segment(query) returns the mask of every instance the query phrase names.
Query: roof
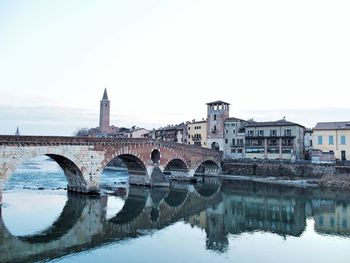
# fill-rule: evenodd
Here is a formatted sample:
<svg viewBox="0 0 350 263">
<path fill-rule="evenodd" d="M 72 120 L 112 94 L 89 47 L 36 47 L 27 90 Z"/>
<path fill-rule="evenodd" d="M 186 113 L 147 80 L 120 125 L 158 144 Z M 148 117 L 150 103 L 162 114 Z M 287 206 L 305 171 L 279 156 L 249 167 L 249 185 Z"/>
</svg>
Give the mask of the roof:
<svg viewBox="0 0 350 263">
<path fill-rule="evenodd" d="M 310 128 L 306 128 L 305 131 L 305 132 L 309 132 L 312 133 L 313 131 L 314 130 Z"/>
<path fill-rule="evenodd" d="M 159 128 L 158 131 L 163 130 L 174 130 L 181 129 L 185 129 L 185 127 L 186 127 L 184 123 L 180 123 L 182 124 L 172 125 L 167 125 L 169 126 Z"/>
<path fill-rule="evenodd" d="M 240 121 L 247 122 L 245 120 L 233 117 L 232 117 L 225 119 L 225 123 L 227 121 Z"/>
<path fill-rule="evenodd" d="M 220 100 L 217 101 L 206 103 L 206 105 L 219 104 L 225 104 L 230 105 L 230 103 L 224 102 Z"/>
<path fill-rule="evenodd" d="M 305 127 L 301 125 L 296 123 L 290 122 L 284 119 L 281 120 L 265 122 L 250 122 L 245 126 L 248 127 L 261 127 L 278 126 L 299 126 L 305 128 Z"/>
<path fill-rule="evenodd" d="M 102 100 L 108 100 L 108 97 L 106 88 L 105 87 L 103 96 Z"/>
<path fill-rule="evenodd" d="M 188 122 L 187 125 L 196 124 L 203 123 L 207 123 L 207 121 L 205 120 L 200 120 L 202 121 Z"/>
<path fill-rule="evenodd" d="M 332 130 L 345 129 L 349 129 L 350 131 L 350 121 L 344 121 L 342 122 L 318 122 L 315 127 L 314 130 Z"/>
</svg>

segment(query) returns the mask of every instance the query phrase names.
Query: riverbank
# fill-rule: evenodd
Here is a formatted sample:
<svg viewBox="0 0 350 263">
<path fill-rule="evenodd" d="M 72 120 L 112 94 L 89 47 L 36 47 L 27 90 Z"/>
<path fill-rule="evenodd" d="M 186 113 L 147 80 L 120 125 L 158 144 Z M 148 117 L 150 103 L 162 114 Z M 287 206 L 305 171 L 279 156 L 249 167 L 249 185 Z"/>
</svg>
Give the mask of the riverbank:
<svg viewBox="0 0 350 263">
<path fill-rule="evenodd" d="M 305 161 L 292 163 L 290 162 L 271 160 L 224 160 L 222 167 L 224 177 L 247 177 L 253 180 L 271 183 L 298 185 L 346 190 L 350 190 L 350 166 L 346 165 L 328 164 L 317 164 Z"/>
</svg>

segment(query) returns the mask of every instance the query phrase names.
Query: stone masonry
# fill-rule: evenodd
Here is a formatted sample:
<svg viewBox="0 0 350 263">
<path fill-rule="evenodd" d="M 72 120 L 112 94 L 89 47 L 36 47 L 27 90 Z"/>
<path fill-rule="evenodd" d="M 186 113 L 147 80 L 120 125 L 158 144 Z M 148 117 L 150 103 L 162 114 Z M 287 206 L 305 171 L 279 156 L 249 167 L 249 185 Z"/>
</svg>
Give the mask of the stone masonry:
<svg viewBox="0 0 350 263">
<path fill-rule="evenodd" d="M 123 160 L 129 171 L 130 176 L 129 181 L 132 184 L 138 184 L 154 186 L 163 185 L 167 181 L 163 175 L 163 180 L 160 180 L 159 169 L 162 173 L 165 169 L 171 172 L 172 168 L 178 173 L 177 167 L 182 168 L 182 175 L 189 177 L 193 177 L 196 171 L 206 174 L 218 174 L 221 170 L 222 152 L 204 148 L 182 144 L 155 140 L 151 139 L 123 138 L 68 137 L 38 136 L 0 136 L 0 204 L 1 202 L 1 192 L 7 180 L 20 164 L 34 157 L 39 156 L 46 155 L 55 160 L 62 168 L 67 178 L 68 184 L 68 190 L 76 192 L 87 193 L 98 193 L 101 175 L 103 170 L 111 160 L 117 157 Z M 154 151 L 159 154 L 158 159 L 152 159 L 152 154 Z M 153 179 L 153 173 L 157 180 Z M 212 168 L 217 166 L 217 170 Z"/>
</svg>

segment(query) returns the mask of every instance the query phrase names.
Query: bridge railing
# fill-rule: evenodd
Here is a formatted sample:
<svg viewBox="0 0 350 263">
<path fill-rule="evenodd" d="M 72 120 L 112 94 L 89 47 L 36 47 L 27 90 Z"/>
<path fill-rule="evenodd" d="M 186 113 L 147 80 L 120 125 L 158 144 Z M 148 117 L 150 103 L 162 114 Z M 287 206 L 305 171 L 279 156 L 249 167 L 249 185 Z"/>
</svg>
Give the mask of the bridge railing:
<svg viewBox="0 0 350 263">
<path fill-rule="evenodd" d="M 154 139 L 144 138 L 111 138 L 89 137 L 58 136 L 20 136 L 4 135 L 0 135 L 0 145 L 20 145 L 24 146 L 35 145 L 109 145 L 132 144 L 153 144 L 156 146 L 162 146 L 177 149 L 181 149 L 185 151 L 190 151 L 194 153 L 213 155 L 222 158 L 223 153 L 212 149 L 191 145 L 185 144 Z"/>
</svg>

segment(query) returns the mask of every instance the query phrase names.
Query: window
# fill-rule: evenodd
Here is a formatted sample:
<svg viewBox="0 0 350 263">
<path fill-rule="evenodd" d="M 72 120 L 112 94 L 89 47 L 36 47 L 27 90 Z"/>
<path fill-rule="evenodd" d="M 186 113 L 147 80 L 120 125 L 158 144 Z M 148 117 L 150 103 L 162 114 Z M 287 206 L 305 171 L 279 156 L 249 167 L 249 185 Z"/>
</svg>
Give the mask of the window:
<svg viewBox="0 0 350 263">
<path fill-rule="evenodd" d="M 340 144 L 345 145 L 346 143 L 346 137 L 342 135 L 340 139 Z"/>
<path fill-rule="evenodd" d="M 259 130 L 259 136 L 264 136 L 264 130 Z"/>
<path fill-rule="evenodd" d="M 254 136 L 254 130 L 248 130 L 248 136 Z"/>
<path fill-rule="evenodd" d="M 213 120 L 215 121 L 217 118 L 216 114 L 213 115 Z"/>
<path fill-rule="evenodd" d="M 235 139 L 232 139 L 232 145 L 235 145 Z"/>
<path fill-rule="evenodd" d="M 284 135 L 287 136 L 291 136 L 291 129 L 287 129 L 284 131 Z"/>
<path fill-rule="evenodd" d="M 243 153 L 243 149 L 237 149 L 238 154 L 239 153 Z"/>
<path fill-rule="evenodd" d="M 235 130 L 233 130 L 232 133 L 235 134 Z"/>
<path fill-rule="evenodd" d="M 236 149 L 231 149 L 231 153 L 236 153 Z"/>
<path fill-rule="evenodd" d="M 276 139 L 272 139 L 269 143 L 270 146 L 277 146 L 277 140 Z"/>
<path fill-rule="evenodd" d="M 328 143 L 329 145 L 333 145 L 334 144 L 334 140 L 332 135 L 330 135 L 329 138 Z"/>
<path fill-rule="evenodd" d="M 225 143 L 227 144 L 228 143 L 228 139 L 225 139 Z"/>
<path fill-rule="evenodd" d="M 270 136 L 277 136 L 277 130 L 270 130 Z"/>
<path fill-rule="evenodd" d="M 323 144 L 322 136 L 318 136 L 318 144 L 321 145 Z"/>
<path fill-rule="evenodd" d="M 227 133 L 225 134 L 228 134 L 228 130 L 224 131 Z"/>
</svg>

